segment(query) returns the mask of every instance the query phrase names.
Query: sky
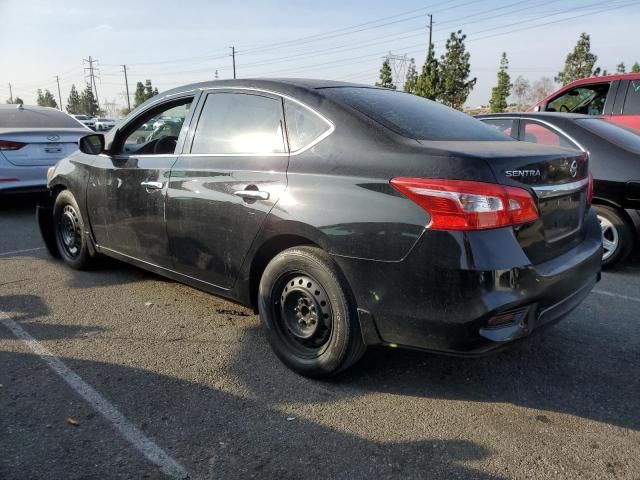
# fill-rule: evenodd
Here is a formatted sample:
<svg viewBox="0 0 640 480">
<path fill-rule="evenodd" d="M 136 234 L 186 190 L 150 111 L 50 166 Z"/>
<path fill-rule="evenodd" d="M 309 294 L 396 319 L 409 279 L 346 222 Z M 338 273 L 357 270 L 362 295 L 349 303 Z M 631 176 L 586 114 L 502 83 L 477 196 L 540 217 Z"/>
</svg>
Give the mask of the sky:
<svg viewBox="0 0 640 480">
<path fill-rule="evenodd" d="M 121 65 L 126 65 L 132 101 L 136 82 L 149 79 L 161 90 L 202 80 L 232 77 L 231 45 L 236 47 L 237 77 L 299 77 L 332 79 L 374 84 L 384 56 L 389 53 L 415 59 L 419 68 L 425 60 L 428 37 L 428 14 L 434 15 L 433 39 L 438 56 L 444 51 L 444 44 L 451 31 L 461 29 L 467 36 L 467 47 L 471 55 L 471 73 L 478 81 L 467 101 L 469 107 L 488 103 L 502 51 L 508 55 L 512 80 L 520 74 L 532 82 L 543 76 L 554 77 L 562 68 L 566 56 L 573 48 L 581 32 L 590 33 L 592 52 L 598 56 L 597 65 L 611 73 L 622 60 L 629 67 L 640 58 L 637 46 L 637 27 L 640 23 L 640 0 L 386 0 L 353 0 L 295 1 L 283 0 L 141 1 L 0 0 L 0 102 L 9 98 L 9 87 L 28 104 L 35 103 L 37 88 L 48 89 L 58 98 L 56 79 L 58 75 L 64 105 L 72 84 L 83 89 L 88 58 L 97 60 L 97 90 L 100 103 L 109 102 L 121 107 L 126 105 L 125 83 Z"/>
</svg>

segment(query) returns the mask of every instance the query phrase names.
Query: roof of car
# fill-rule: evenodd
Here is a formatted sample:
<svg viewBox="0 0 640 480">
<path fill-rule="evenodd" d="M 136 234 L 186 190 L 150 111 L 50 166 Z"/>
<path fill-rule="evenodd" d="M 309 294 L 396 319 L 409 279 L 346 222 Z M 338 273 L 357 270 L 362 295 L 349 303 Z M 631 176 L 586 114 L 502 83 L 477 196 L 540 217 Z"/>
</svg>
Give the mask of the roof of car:
<svg viewBox="0 0 640 480">
<path fill-rule="evenodd" d="M 562 87 L 563 88 L 588 83 L 599 83 L 618 80 L 636 80 L 640 79 L 640 73 L 621 73 L 617 74 L 614 74 L 602 76 L 596 76 L 588 77 L 576 80 Z"/>
<path fill-rule="evenodd" d="M 600 118 L 596 116 L 572 113 L 552 112 L 514 112 L 508 113 L 503 113 L 481 114 L 474 117 L 478 118 L 493 118 L 508 117 L 529 117 L 545 119 L 565 120 L 569 120 L 589 118 Z"/>
</svg>

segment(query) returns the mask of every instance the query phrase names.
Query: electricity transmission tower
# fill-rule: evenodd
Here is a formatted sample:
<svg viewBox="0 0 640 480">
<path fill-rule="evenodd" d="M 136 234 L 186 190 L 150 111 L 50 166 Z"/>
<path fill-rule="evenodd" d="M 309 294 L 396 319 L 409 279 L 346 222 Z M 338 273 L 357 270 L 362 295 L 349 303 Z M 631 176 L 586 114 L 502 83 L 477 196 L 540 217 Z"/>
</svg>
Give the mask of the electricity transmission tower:
<svg viewBox="0 0 640 480">
<path fill-rule="evenodd" d="M 409 60 L 407 54 L 402 55 L 394 54 L 390 51 L 388 54 L 383 57 L 384 60 L 388 60 L 390 65 L 391 65 L 392 71 L 393 82 L 396 86 L 398 90 L 403 90 L 407 71 L 407 64 Z"/>
<path fill-rule="evenodd" d="M 97 89 L 96 84 L 96 76 L 99 80 L 99 70 L 94 66 L 98 61 L 89 56 L 89 59 L 83 59 L 83 63 L 87 63 L 89 67 L 84 67 L 85 73 L 86 71 L 85 77 L 95 98 L 98 109 L 100 108 Z"/>
</svg>

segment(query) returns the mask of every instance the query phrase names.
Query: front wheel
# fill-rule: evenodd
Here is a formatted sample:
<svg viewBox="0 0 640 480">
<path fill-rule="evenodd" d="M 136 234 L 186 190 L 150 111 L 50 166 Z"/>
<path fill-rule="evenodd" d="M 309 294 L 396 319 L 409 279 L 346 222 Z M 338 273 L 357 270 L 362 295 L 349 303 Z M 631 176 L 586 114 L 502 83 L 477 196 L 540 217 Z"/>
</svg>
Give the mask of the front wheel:
<svg viewBox="0 0 640 480">
<path fill-rule="evenodd" d="M 634 236 L 632 228 L 620 212 L 613 208 L 600 205 L 595 206 L 598 219 L 601 227 L 603 240 L 603 252 L 602 263 L 603 267 L 612 267 L 617 264 L 623 262 L 633 250 Z"/>
<path fill-rule="evenodd" d="M 56 245 L 62 259 L 67 264 L 73 268 L 81 270 L 89 268 L 93 265 L 94 261 L 89 250 L 88 242 L 89 240 L 85 232 L 84 223 L 79 207 L 72 193 L 68 190 L 64 190 L 58 194 L 55 200 L 53 210 L 53 223 Z"/>
<path fill-rule="evenodd" d="M 342 274 L 329 256 L 318 248 L 305 246 L 288 249 L 277 255 L 267 266 L 260 281 L 259 294 L 259 307 L 260 317 L 272 348 L 278 357 L 291 369 L 305 376 L 318 378 L 330 376 L 349 367 L 361 357 L 366 348 L 362 338 L 355 303 L 350 289 Z"/>
</svg>

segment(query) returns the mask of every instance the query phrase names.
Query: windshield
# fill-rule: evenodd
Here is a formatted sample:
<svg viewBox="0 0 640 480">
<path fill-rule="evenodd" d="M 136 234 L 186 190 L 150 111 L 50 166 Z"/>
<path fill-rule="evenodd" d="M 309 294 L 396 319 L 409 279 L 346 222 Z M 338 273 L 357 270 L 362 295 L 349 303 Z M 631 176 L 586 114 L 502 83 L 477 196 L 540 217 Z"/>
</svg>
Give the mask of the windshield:
<svg viewBox="0 0 640 480">
<path fill-rule="evenodd" d="M 70 116 L 62 112 L 55 110 L 30 110 L 27 106 L 22 110 L 15 108 L 0 110 L 0 128 L 84 128 L 80 123 Z"/>
<path fill-rule="evenodd" d="M 493 128 L 465 114 L 440 104 L 415 95 L 386 89 L 359 87 L 322 88 L 323 94 L 337 101 L 353 108 L 402 136 L 419 140 L 454 141 L 513 141 Z"/>
<path fill-rule="evenodd" d="M 578 124 L 592 133 L 613 143 L 626 150 L 640 154 L 640 134 L 636 131 L 613 123 L 607 120 L 595 118 L 589 118 L 585 119 L 577 119 Z"/>
</svg>

